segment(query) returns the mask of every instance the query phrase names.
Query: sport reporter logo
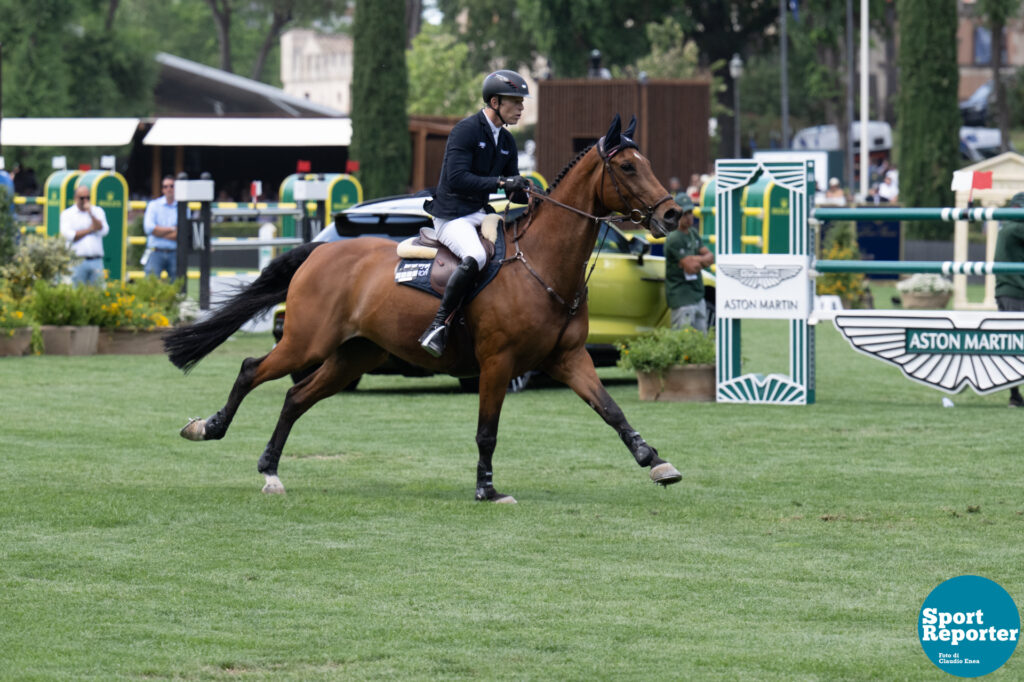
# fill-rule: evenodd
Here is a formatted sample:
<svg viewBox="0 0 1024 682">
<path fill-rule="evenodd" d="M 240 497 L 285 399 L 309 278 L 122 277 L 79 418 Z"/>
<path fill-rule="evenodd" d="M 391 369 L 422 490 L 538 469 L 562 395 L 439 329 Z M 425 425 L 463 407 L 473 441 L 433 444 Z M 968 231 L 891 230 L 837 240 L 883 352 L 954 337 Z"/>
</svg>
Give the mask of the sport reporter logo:
<svg viewBox="0 0 1024 682">
<path fill-rule="evenodd" d="M 936 587 L 925 600 L 919 613 L 918 628 L 919 636 L 924 652 L 937 667 L 945 672 L 958 677 L 976 677 L 990 673 L 1004 665 L 1013 654 L 1020 636 L 1020 616 L 1012 597 L 998 584 L 986 578 L 972 575 L 965 575 L 947 580 Z"/>
</svg>

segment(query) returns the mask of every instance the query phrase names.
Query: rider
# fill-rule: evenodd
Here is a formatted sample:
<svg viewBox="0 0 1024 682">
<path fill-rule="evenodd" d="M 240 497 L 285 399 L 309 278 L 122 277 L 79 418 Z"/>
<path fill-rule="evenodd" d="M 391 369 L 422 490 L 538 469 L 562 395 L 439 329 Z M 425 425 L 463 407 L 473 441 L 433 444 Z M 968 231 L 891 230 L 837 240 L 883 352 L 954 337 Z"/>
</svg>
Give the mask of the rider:
<svg viewBox="0 0 1024 682">
<path fill-rule="evenodd" d="M 495 211 L 488 203 L 490 193 L 500 188 L 516 203 L 526 203 L 529 181 L 518 174 L 518 157 L 516 144 L 512 136 L 503 126 L 517 123 L 522 115 L 524 98 L 530 96 L 526 81 L 515 71 L 501 70 L 492 73 L 484 79 L 482 91 L 486 106 L 479 112 L 464 119 L 454 126 L 448 138 L 439 181 L 432 198 L 425 201 L 424 208 L 433 218 L 437 239 L 452 251 L 461 262 L 449 279 L 436 316 L 418 341 L 424 350 L 436 358 L 443 354 L 447 339 L 447 320 L 467 293 L 486 261 L 486 254 L 477 231 L 485 216 Z"/>
</svg>

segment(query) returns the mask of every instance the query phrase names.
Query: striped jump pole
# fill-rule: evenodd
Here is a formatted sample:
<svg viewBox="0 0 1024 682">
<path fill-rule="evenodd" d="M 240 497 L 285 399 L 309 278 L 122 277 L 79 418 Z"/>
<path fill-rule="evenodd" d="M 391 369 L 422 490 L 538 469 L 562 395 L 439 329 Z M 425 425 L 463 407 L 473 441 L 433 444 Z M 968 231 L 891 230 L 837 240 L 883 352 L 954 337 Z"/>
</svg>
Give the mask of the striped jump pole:
<svg viewBox="0 0 1024 682">
<path fill-rule="evenodd" d="M 813 269 L 819 273 L 909 274 L 916 273 L 931 273 L 947 275 L 983 275 L 1006 274 L 1024 274 L 1024 263 L 981 261 L 876 261 L 854 260 L 818 260 L 813 265 Z"/>
<path fill-rule="evenodd" d="M 945 222 L 962 221 L 1024 220 L 1024 208 L 906 208 L 898 207 L 832 208 L 820 207 L 812 210 L 812 217 L 820 221 L 868 221 L 887 220 L 910 221 L 941 221 Z"/>
</svg>

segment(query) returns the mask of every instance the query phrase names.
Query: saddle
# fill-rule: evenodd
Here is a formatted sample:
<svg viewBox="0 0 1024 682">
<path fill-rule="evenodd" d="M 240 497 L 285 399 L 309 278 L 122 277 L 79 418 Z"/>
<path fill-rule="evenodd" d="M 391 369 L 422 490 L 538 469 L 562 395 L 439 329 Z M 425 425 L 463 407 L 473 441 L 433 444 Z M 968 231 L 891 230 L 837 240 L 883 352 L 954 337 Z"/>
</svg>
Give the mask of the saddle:
<svg viewBox="0 0 1024 682">
<path fill-rule="evenodd" d="M 395 271 L 395 282 L 433 294 L 439 298 L 443 295 L 446 284 L 460 261 L 449 249 L 436 240 L 434 228 L 423 227 L 417 236 L 411 237 L 399 243 L 396 250 L 400 260 Z M 472 300 L 496 275 L 505 254 L 504 239 L 499 238 L 502 220 L 496 213 L 486 216 L 480 227 L 481 242 L 487 255 L 487 263 L 478 276 L 475 288 L 466 296 L 463 305 Z"/>
</svg>

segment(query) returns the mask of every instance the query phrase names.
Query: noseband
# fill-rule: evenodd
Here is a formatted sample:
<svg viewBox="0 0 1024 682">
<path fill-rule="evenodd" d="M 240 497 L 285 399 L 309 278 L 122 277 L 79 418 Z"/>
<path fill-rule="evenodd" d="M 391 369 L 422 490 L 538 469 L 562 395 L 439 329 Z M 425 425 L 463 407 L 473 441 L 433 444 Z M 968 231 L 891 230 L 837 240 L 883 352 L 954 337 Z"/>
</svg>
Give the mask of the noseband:
<svg viewBox="0 0 1024 682">
<path fill-rule="evenodd" d="M 622 143 L 607 152 L 604 147 L 605 138 L 601 138 L 596 145 L 598 154 L 603 163 L 602 176 L 602 186 L 604 183 L 603 178 L 607 173 L 618 196 L 624 205 L 630 209 L 626 216 L 632 223 L 645 226 L 649 229 L 651 220 L 658 207 L 667 201 L 671 201 L 672 197 L 668 193 L 652 205 L 647 205 L 626 186 L 626 190 L 631 198 L 636 200 L 644 209 L 634 207 L 632 203 L 623 193 L 613 168 L 610 163 L 610 159 L 617 153 L 627 148 L 637 148 L 636 144 L 630 138 L 623 136 Z"/>
</svg>

